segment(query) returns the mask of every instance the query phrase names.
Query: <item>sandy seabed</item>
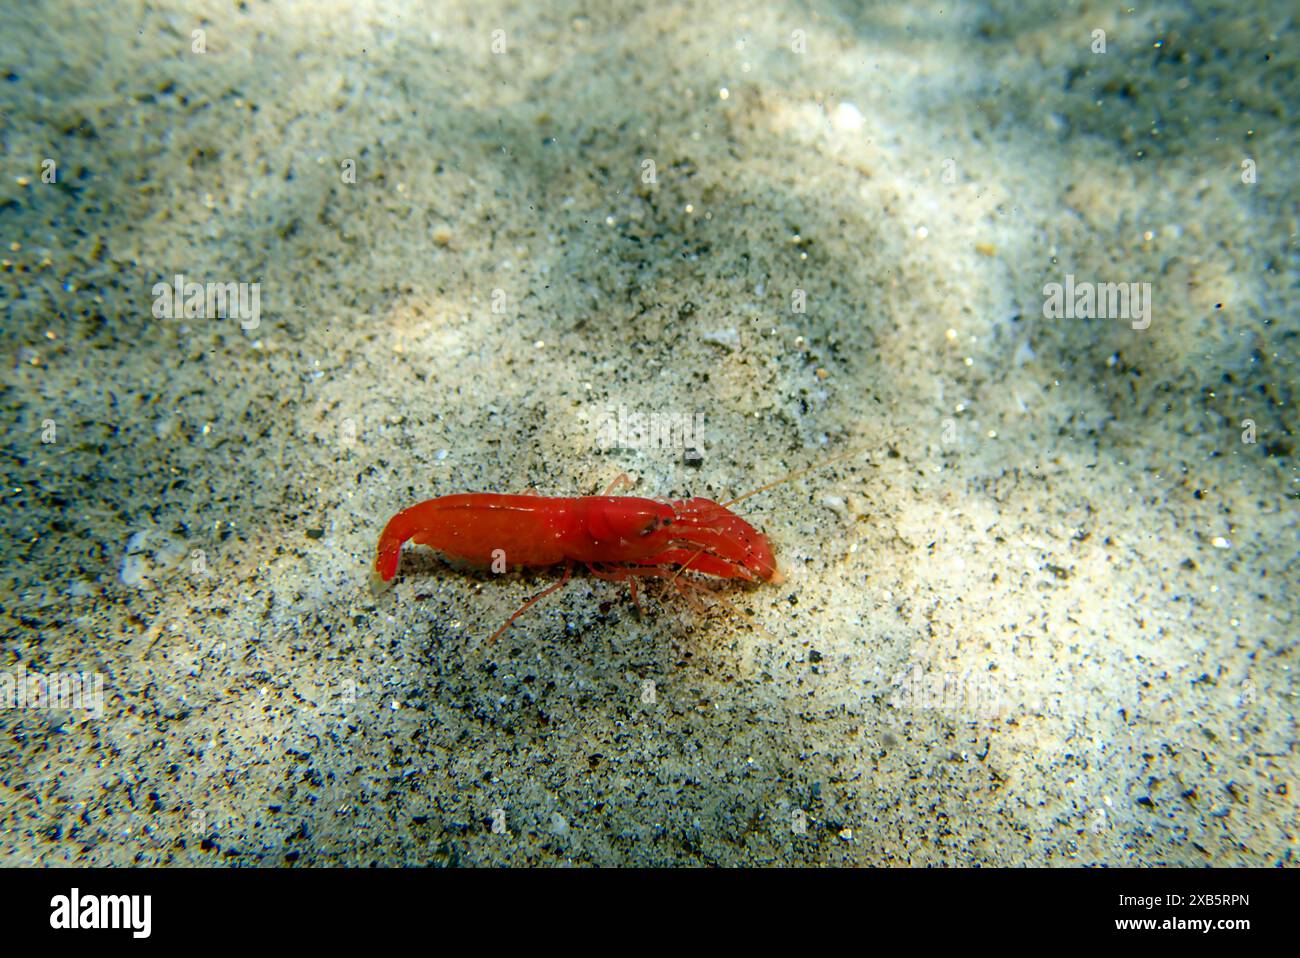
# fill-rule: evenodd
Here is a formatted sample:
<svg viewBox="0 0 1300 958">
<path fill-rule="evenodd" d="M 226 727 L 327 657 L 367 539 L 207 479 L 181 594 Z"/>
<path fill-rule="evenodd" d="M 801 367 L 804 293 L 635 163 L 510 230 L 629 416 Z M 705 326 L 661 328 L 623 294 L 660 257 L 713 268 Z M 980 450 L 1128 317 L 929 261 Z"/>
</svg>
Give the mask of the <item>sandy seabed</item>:
<svg viewBox="0 0 1300 958">
<path fill-rule="evenodd" d="M 1293 6 L 1286 4 L 921 3 L 457 4 L 341 2 L 9 4 L 0 13 L 5 560 L 0 584 L 0 666 L 12 686 L 83 673 L 100 682 L 95 708 L 0 709 L 0 862 L 6 864 L 1281 865 L 1296 864 L 1296 110 L 1300 95 Z M 595 494 L 626 471 L 639 495 L 727 498 L 817 463 L 824 466 L 734 507 L 773 539 L 785 583 L 715 583 L 702 608 L 651 587 L 639 616 L 625 587 L 583 574 L 489 646 L 485 639 L 552 575 L 468 571 L 419 548 L 405 553 L 395 588 L 376 596 L 366 580 L 380 527 L 398 508 L 451 491 Z M 1046 316 L 1051 283 L 1133 285 L 1132 317 L 1097 308 Z M 663 448 L 608 429 L 620 415 L 688 425 L 700 459 L 687 462 L 678 429 Z M 184 316 L 184 282 L 236 284 L 227 316 Z"/>
</svg>

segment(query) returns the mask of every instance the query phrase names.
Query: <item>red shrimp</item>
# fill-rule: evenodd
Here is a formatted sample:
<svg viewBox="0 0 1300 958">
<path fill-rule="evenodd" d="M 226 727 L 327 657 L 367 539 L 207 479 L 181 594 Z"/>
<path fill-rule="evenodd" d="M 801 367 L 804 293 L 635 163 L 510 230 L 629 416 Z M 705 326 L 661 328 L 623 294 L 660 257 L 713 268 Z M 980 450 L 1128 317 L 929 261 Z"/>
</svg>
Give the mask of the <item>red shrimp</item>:
<svg viewBox="0 0 1300 958">
<path fill-rule="evenodd" d="M 677 583 L 680 572 L 687 570 L 721 578 L 779 583 L 783 580 L 767 537 L 733 512 L 725 506 L 705 498 L 665 501 L 627 496 L 554 497 L 474 493 L 446 495 L 421 502 L 396 514 L 386 525 L 379 539 L 374 570 L 382 584 L 396 575 L 402 545 L 409 540 L 482 567 L 501 561 L 512 567 L 539 568 L 565 564 L 564 578 L 522 606 L 488 641 L 494 641 L 522 612 L 566 583 L 573 564 L 583 564 L 599 577 L 630 582 L 636 600 L 635 577 L 667 578 Z M 614 485 L 628 481 L 622 476 Z"/>
</svg>

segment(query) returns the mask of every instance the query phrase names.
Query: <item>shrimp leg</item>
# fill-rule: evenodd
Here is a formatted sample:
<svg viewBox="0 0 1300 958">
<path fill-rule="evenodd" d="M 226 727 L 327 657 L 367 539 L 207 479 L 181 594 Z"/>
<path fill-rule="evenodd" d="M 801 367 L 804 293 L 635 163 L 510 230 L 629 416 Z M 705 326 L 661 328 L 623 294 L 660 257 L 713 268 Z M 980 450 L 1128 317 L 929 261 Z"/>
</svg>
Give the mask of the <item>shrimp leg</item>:
<svg viewBox="0 0 1300 958">
<path fill-rule="evenodd" d="M 635 576 L 640 575 L 644 577 L 657 577 L 656 572 L 643 573 L 622 569 L 613 572 L 600 569 L 594 564 L 588 564 L 588 568 L 591 573 L 599 578 L 609 581 L 620 582 L 627 582 L 630 587 L 632 600 L 636 608 L 638 617 L 642 617 L 644 613 L 639 601 L 638 591 Z"/>
<path fill-rule="evenodd" d="M 612 481 L 602 494 L 606 496 L 613 495 L 616 491 L 631 490 L 635 485 L 635 481 L 630 478 L 626 472 L 622 472 Z"/>
<path fill-rule="evenodd" d="M 504 633 L 517 618 L 542 599 L 563 587 L 569 581 L 572 563 L 566 561 L 564 574 L 560 580 L 530 599 L 514 613 L 507 620 L 488 640 L 489 645 L 493 644 L 500 635 Z"/>
</svg>

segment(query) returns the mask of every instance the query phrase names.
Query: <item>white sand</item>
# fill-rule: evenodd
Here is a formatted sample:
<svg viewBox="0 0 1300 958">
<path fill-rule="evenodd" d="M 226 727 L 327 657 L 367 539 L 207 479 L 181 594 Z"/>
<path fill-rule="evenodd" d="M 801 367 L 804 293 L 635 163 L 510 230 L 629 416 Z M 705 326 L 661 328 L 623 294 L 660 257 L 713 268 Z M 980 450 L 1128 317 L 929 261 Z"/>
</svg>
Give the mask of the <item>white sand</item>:
<svg viewBox="0 0 1300 958">
<path fill-rule="evenodd" d="M 536 8 L 487 0 L 470 4 L 361 3 L 117 5 L 38 23 L 17 7 L 1 14 L 3 136 L 7 550 L 1 598 L 5 671 L 98 671 L 106 687 L 103 716 L 30 709 L 0 712 L 2 863 L 1295 864 L 1295 466 L 1294 462 L 1297 53 L 1285 5 L 1162 4 L 1134 15 L 1080 4 L 822 6 L 720 2 L 691 11 L 633 4 Z M 593 493 L 627 470 L 643 495 L 728 497 L 850 448 L 864 452 L 736 506 L 772 537 L 789 582 L 720 593 L 754 618 L 652 597 L 638 620 L 625 588 L 583 576 L 488 648 L 483 640 L 552 577 L 465 573 L 420 550 L 405 554 L 397 586 L 377 600 L 364 587 L 378 531 L 396 509 L 450 491 Z M 201 282 L 260 283 L 261 321 L 154 319 L 152 286 L 179 273 Z M 1076 280 L 1152 284 L 1152 323 L 1043 317 L 1044 284 Z M 597 449 L 601 418 L 618 410 L 704 417 L 704 464 L 684 466 L 680 450 Z M 60 186 L 41 183 L 42 159 L 56 160 Z"/>
</svg>

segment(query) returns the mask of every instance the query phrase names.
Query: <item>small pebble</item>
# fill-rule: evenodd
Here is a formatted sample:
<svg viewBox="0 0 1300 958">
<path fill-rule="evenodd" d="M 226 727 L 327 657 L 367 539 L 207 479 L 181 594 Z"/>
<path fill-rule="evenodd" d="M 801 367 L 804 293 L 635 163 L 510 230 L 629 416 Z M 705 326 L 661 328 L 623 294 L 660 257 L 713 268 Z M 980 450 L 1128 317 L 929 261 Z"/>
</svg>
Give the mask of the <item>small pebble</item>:
<svg viewBox="0 0 1300 958">
<path fill-rule="evenodd" d="M 847 506 L 844 498 L 836 495 L 823 495 L 820 502 L 837 515 L 843 517 L 847 515 Z"/>
<path fill-rule="evenodd" d="M 120 572 L 120 579 L 123 584 L 130 586 L 142 586 L 146 578 L 146 560 L 144 556 L 137 554 L 124 556 Z"/>
<path fill-rule="evenodd" d="M 854 132 L 861 129 L 865 122 L 865 118 L 855 104 L 846 101 L 840 103 L 833 114 L 832 121 L 836 129 L 846 132 Z"/>
</svg>

